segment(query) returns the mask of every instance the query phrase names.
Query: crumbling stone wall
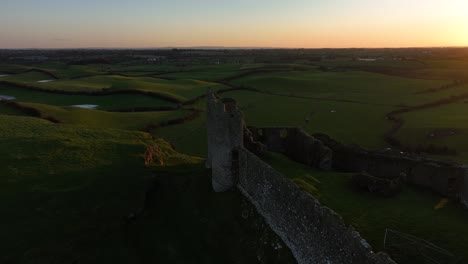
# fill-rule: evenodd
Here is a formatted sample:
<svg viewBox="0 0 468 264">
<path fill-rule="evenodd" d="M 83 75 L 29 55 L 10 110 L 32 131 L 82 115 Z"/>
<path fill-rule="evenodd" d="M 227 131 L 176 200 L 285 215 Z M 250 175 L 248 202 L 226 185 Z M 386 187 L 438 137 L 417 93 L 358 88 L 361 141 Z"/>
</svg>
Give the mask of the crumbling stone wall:
<svg viewBox="0 0 468 264">
<path fill-rule="evenodd" d="M 468 207 L 468 169 L 467 167 L 464 177 L 464 183 L 463 190 L 461 194 L 461 200 L 462 204 L 464 204 L 467 209 Z"/>
<path fill-rule="evenodd" d="M 269 151 L 278 152 L 283 153 L 293 160 L 314 167 L 326 170 L 331 169 L 333 155 L 331 149 L 326 146 L 320 141 L 311 136 L 301 128 L 293 127 L 279 127 L 257 128 L 250 127 L 249 130 L 250 130 L 254 139 L 264 144 Z"/>
<path fill-rule="evenodd" d="M 389 179 L 377 177 L 364 172 L 355 174 L 351 177 L 355 185 L 361 189 L 366 190 L 373 193 L 377 193 L 386 196 L 392 196 L 397 194 L 401 191 L 402 183 L 402 178 Z"/>
<path fill-rule="evenodd" d="M 254 204 L 258 211 L 266 220 L 270 226 L 283 240 L 289 247 L 300 264 L 340 263 L 364 263 L 386 264 L 395 263 L 385 254 L 373 254 L 369 245 L 353 228 L 346 226 L 340 217 L 330 209 L 321 206 L 319 202 L 308 194 L 302 191 L 293 183 L 249 151 L 243 147 L 244 131 L 244 124 L 241 112 L 237 108 L 235 101 L 218 99 L 213 93 L 208 93 L 207 105 L 208 155 L 206 163 L 207 167 L 212 168 L 212 183 L 215 191 L 225 191 L 237 185 L 238 189 Z M 269 146 L 276 150 L 280 149 L 294 157 L 310 164 L 319 165 L 324 164 L 322 157 L 329 157 L 329 149 L 300 130 L 293 129 L 287 132 L 290 138 L 282 131 L 274 135 L 280 138 L 268 137 L 272 140 L 276 139 L 276 143 L 272 141 Z M 246 133 L 248 145 L 260 152 L 264 150 L 264 145 L 255 141 L 253 133 Z M 306 152 L 306 158 L 298 157 L 301 151 Z M 321 151 L 325 152 L 318 157 L 313 155 Z"/>
<path fill-rule="evenodd" d="M 236 102 L 232 99 L 226 99 L 222 100 L 216 97 L 215 93 L 209 92 L 207 100 L 207 124 L 208 146 L 208 155 L 206 163 L 207 167 L 212 169 L 212 184 L 215 191 L 220 192 L 228 190 L 232 188 L 236 185 L 236 180 L 232 171 L 232 150 L 236 147 L 243 146 L 243 134 L 244 122 L 241 112 L 238 110 Z"/>
<path fill-rule="evenodd" d="M 365 172 L 377 177 L 393 180 L 399 177 L 404 181 L 415 185 L 425 187 L 450 198 L 458 199 L 466 203 L 468 200 L 468 171 L 466 167 L 456 163 L 437 161 L 418 156 L 391 150 L 377 151 L 369 151 L 357 146 L 345 145 L 333 140 L 327 136 L 322 134 L 314 135 L 333 151 L 334 157 L 332 163 L 333 168 L 343 171 L 350 172 Z"/>
<path fill-rule="evenodd" d="M 238 187 L 264 217 L 275 232 L 281 237 L 291 250 L 300 264 L 341 263 L 339 264 L 354 263 L 364 264 L 369 263 L 395 263 L 384 253 L 374 254 L 369 244 L 351 227 L 345 225 L 341 217 L 330 209 L 320 205 L 319 201 L 301 190 L 284 176 L 244 148 L 240 147 L 234 151 L 236 159 L 232 162 L 237 163 Z"/>
</svg>

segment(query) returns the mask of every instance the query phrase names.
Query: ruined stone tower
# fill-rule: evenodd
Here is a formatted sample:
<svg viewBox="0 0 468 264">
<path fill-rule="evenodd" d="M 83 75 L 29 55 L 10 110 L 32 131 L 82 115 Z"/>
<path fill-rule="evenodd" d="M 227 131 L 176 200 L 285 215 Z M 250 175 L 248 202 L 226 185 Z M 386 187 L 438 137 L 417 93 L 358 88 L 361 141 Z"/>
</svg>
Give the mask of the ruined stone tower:
<svg viewBox="0 0 468 264">
<path fill-rule="evenodd" d="M 206 167 L 212 169 L 212 181 L 213 189 L 217 192 L 221 192 L 226 191 L 232 188 L 236 185 L 235 173 L 233 171 L 232 158 L 232 150 L 237 147 L 243 146 L 243 131 L 244 123 L 242 113 L 238 110 L 236 101 L 232 99 L 219 99 L 213 92 L 209 92 L 207 98 L 207 125 L 208 147 L 208 155 L 206 163 Z"/>
</svg>

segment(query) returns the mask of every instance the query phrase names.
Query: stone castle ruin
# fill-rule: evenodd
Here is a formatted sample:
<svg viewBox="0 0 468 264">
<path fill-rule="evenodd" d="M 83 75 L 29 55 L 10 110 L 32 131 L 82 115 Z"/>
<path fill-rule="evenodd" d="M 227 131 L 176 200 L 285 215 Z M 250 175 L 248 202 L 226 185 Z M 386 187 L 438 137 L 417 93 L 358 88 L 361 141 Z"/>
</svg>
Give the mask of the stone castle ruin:
<svg viewBox="0 0 468 264">
<path fill-rule="evenodd" d="M 319 201 L 307 193 L 302 191 L 283 175 L 261 160 L 255 153 L 269 150 L 281 152 L 300 162 L 324 169 L 330 169 L 333 165 L 334 156 L 333 149 L 299 129 L 294 128 L 282 129 L 264 129 L 251 132 L 245 128 L 242 114 L 238 109 L 235 101 L 231 99 L 221 99 L 211 92 L 207 95 L 207 114 L 208 154 L 206 165 L 212 169 L 212 180 L 214 191 L 221 192 L 236 188 L 253 204 L 275 233 L 277 233 L 291 250 L 299 264 L 333 263 L 386 264 L 394 263 L 386 253 L 374 253 L 371 247 L 352 227 L 345 224 L 340 216 L 330 209 L 320 205 Z M 264 143 L 255 140 L 261 137 Z"/>
<path fill-rule="evenodd" d="M 218 192 L 226 191 L 232 188 L 236 183 L 236 176 L 233 170 L 233 155 L 232 150 L 243 146 L 243 133 L 244 121 L 241 112 L 237 110 L 237 106 L 235 101 L 231 99 L 218 100 L 213 93 L 209 95 L 207 102 L 207 120 L 208 142 L 208 154 L 206 164 L 207 167 L 212 169 L 212 182 L 214 190 Z"/>
<path fill-rule="evenodd" d="M 372 192 L 376 192 L 386 195 L 394 195 L 398 193 L 402 184 L 406 183 L 430 189 L 444 196 L 460 202 L 468 207 L 468 167 L 455 163 L 437 161 L 406 153 L 389 149 L 381 151 L 369 151 L 357 146 L 344 145 L 323 134 L 309 135 L 300 128 L 282 127 L 256 128 L 250 126 L 249 131 L 253 140 L 264 144 L 267 150 L 284 154 L 293 160 L 319 169 L 332 169 L 343 172 L 356 173 L 353 179 L 357 185 Z"/>
</svg>

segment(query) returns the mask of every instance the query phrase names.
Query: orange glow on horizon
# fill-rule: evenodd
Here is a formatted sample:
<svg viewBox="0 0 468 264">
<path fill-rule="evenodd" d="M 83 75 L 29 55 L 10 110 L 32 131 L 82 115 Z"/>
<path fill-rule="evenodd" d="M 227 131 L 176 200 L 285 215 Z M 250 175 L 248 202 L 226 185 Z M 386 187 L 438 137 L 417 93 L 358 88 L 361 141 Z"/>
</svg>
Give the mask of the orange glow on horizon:
<svg viewBox="0 0 468 264">
<path fill-rule="evenodd" d="M 24 0 L 23 7 L 20 1 L 10 1 L 0 9 L 0 24 L 6 26 L 0 28 L 0 48 L 89 48 L 98 47 L 121 48 L 184 47 L 215 46 L 234 47 L 279 47 L 288 48 L 415 47 L 468 46 L 468 0 L 452 0 L 448 1 L 432 0 L 383 0 L 379 1 L 363 0 L 338 0 L 320 1 L 298 0 L 287 2 L 276 0 L 259 0 L 255 2 L 244 0 L 233 1 L 213 0 L 196 1 L 192 0 L 181 0 L 184 4 L 173 2 L 163 2 L 155 0 L 144 0 L 138 5 L 128 0 L 117 0 L 111 13 L 107 4 L 97 1 L 85 0 L 80 4 L 73 0 L 77 8 L 70 12 L 71 0 L 64 0 L 38 12 L 33 4 L 27 2 L 33 0 Z"/>
</svg>

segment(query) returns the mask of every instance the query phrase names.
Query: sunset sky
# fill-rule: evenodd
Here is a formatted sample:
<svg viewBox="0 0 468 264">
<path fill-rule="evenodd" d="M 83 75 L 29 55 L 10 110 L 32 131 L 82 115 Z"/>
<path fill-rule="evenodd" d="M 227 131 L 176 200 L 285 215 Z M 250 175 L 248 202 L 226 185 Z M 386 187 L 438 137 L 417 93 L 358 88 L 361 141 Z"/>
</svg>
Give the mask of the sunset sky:
<svg viewBox="0 0 468 264">
<path fill-rule="evenodd" d="M 292 48 L 387 47 L 444 46 L 468 46 L 468 0 L 293 0 L 173 0 L 169 1 L 149 0 L 7 0 L 0 2 L 0 48 L 85 48 L 98 47 L 121 48 L 213 46 L 238 47 L 288 47 Z"/>
</svg>

